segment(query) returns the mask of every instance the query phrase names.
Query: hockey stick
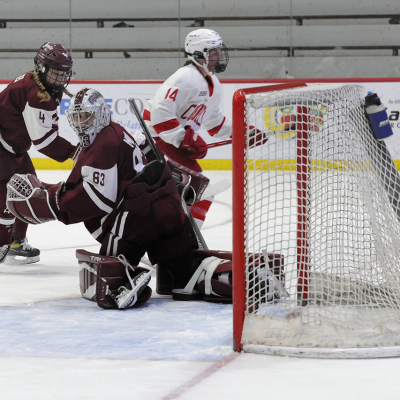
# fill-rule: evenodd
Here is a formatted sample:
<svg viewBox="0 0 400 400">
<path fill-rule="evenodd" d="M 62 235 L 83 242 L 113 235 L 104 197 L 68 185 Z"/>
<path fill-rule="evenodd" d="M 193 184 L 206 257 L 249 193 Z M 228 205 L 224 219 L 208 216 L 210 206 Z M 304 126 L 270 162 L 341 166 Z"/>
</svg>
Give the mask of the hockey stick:
<svg viewBox="0 0 400 400">
<path fill-rule="evenodd" d="M 141 116 L 136 104 L 133 98 L 129 98 L 128 101 L 140 125 L 143 130 L 143 132 L 146 137 L 148 142 L 158 161 L 165 165 L 166 161 L 159 151 L 145 123 Z M 204 250 L 208 250 L 206 243 L 198 227 L 196 222 L 193 217 L 185 202 L 186 201 L 182 201 L 182 206 L 192 225 L 198 243 L 199 249 Z"/>
<path fill-rule="evenodd" d="M 151 135 L 148 129 L 141 116 L 139 111 L 133 98 L 129 98 L 128 101 L 131 107 L 131 108 L 135 115 L 143 130 L 143 132 L 147 139 L 149 145 L 151 149 L 155 155 L 158 161 L 159 161 L 164 164 L 166 164 L 164 157 L 162 156 Z"/>
<path fill-rule="evenodd" d="M 207 148 L 210 148 L 222 146 L 230 144 L 232 144 L 232 139 L 228 139 L 228 140 L 212 143 L 207 144 Z"/>
<path fill-rule="evenodd" d="M 231 182 L 227 179 L 225 179 L 220 181 L 213 185 L 207 187 L 204 191 L 201 197 L 201 199 L 205 199 L 209 197 L 212 197 L 229 189 L 231 185 Z"/>
</svg>

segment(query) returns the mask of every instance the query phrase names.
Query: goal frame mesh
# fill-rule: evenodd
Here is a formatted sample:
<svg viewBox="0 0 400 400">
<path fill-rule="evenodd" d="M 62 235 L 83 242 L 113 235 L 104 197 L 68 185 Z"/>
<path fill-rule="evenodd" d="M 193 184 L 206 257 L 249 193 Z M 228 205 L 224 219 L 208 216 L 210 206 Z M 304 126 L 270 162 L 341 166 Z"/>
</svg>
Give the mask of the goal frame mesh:
<svg viewBox="0 0 400 400">
<path fill-rule="evenodd" d="M 243 344 L 242 336 L 246 314 L 247 289 L 246 276 L 246 226 L 247 212 L 245 206 L 248 194 L 246 187 L 247 176 L 246 161 L 248 154 L 246 135 L 249 131 L 248 121 L 246 114 L 246 96 L 257 93 L 277 91 L 307 87 L 307 83 L 301 82 L 243 89 L 235 92 L 233 99 L 233 160 L 232 164 L 233 200 L 233 300 L 234 307 L 233 324 L 233 347 L 235 351 L 245 351 L 294 356 L 329 358 L 363 358 L 400 356 L 400 349 L 396 343 L 383 347 L 378 344 L 359 348 L 342 346 L 344 348 L 323 348 L 316 346 L 303 347 L 279 345 L 265 345 L 257 343 Z M 308 221 L 307 210 L 309 206 L 307 173 L 310 163 L 307 150 L 308 121 L 306 116 L 303 121 L 299 112 L 297 123 L 297 144 L 295 168 L 297 176 L 297 270 L 297 302 L 305 306 L 308 302 L 308 240 L 307 227 Z M 383 157 L 391 158 L 386 153 Z M 391 199 L 392 203 L 397 200 Z"/>
</svg>

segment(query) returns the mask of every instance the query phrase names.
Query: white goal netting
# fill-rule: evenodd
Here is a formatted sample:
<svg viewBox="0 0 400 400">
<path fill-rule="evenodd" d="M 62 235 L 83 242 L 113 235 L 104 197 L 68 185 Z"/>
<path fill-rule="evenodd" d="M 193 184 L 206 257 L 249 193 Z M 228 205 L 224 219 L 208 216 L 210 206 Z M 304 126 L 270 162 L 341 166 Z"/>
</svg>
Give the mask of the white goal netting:
<svg viewBox="0 0 400 400">
<path fill-rule="evenodd" d="M 400 343 L 400 177 L 384 143 L 374 139 L 364 112 L 363 104 L 366 93 L 363 86 L 354 84 L 345 85 L 331 84 L 304 87 L 246 95 L 245 116 L 248 126 L 254 126 L 267 133 L 268 143 L 256 147 L 248 136 L 245 152 L 244 206 L 245 242 L 245 254 L 248 260 L 245 281 L 247 290 L 242 340 L 245 349 L 284 355 L 286 350 L 295 354 L 314 354 L 316 348 L 328 353 L 351 354 L 351 348 L 357 356 L 379 356 L 386 352 L 376 351 L 382 347 L 389 349 L 386 355 L 399 355 L 400 351 L 395 349 Z M 282 255 L 284 267 L 272 284 L 271 277 L 254 270 L 249 255 L 273 253 Z M 284 285 L 276 285 L 276 279 Z"/>
</svg>

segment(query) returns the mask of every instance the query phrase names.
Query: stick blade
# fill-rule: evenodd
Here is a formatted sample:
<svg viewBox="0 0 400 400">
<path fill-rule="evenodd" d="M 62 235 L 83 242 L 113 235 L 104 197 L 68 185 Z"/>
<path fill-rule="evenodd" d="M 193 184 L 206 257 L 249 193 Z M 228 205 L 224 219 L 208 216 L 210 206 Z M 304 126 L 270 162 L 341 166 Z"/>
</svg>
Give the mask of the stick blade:
<svg viewBox="0 0 400 400">
<path fill-rule="evenodd" d="M 224 179 L 210 186 L 205 189 L 201 198 L 201 199 L 205 199 L 209 197 L 212 197 L 223 192 L 227 190 L 231 187 L 231 183 L 228 179 Z"/>
</svg>

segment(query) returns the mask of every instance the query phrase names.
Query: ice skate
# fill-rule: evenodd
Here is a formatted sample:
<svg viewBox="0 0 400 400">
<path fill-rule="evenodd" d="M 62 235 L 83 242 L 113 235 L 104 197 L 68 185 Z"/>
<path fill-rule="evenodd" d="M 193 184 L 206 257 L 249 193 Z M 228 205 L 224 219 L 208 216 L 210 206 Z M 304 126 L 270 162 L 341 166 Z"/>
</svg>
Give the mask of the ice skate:
<svg viewBox="0 0 400 400">
<path fill-rule="evenodd" d="M 4 245 L 0 247 L 0 264 L 3 263 L 6 257 L 10 247 L 9 245 Z"/>
<path fill-rule="evenodd" d="M 6 259 L 6 263 L 11 264 L 19 264 L 19 265 L 35 263 L 40 260 L 40 250 L 36 249 L 29 245 L 27 238 L 24 239 L 14 240 L 10 246 Z"/>
</svg>

